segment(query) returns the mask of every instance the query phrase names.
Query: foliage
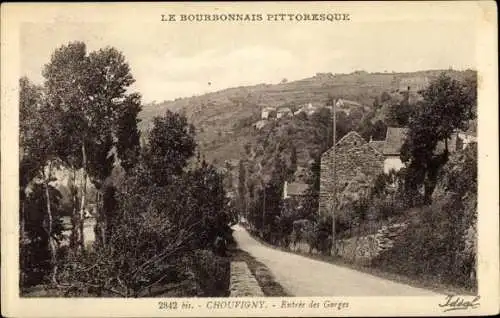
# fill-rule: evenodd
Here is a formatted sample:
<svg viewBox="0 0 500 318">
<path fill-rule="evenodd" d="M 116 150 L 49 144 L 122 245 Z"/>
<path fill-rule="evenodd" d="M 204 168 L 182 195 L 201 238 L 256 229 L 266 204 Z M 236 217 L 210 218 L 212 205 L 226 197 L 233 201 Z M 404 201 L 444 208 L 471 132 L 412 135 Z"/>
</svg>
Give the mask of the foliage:
<svg viewBox="0 0 500 318">
<path fill-rule="evenodd" d="M 49 228 L 49 218 L 46 209 L 46 205 L 45 186 L 40 183 L 34 183 L 24 202 L 24 228 L 25 234 L 21 236 L 20 247 L 20 266 L 21 278 L 20 282 L 21 286 L 28 286 L 43 283 L 53 269 L 49 241 L 49 237 L 59 243 L 63 240 L 63 230 L 61 218 L 62 211 L 61 200 L 61 195 L 59 191 L 53 187 L 50 187 L 50 205 L 53 213 L 52 224 Z M 51 226 L 51 231 L 48 230 Z"/>
<path fill-rule="evenodd" d="M 117 142 L 116 147 L 118 156 L 121 161 L 121 165 L 127 172 L 136 164 L 139 159 L 140 147 L 140 133 L 138 129 L 139 120 L 138 115 L 142 108 L 140 104 L 140 96 L 137 94 L 131 94 L 125 98 L 123 105 L 123 109 L 117 122 L 117 132 L 116 130 Z"/>
<path fill-rule="evenodd" d="M 80 199 L 81 203 L 72 219 L 73 231 L 79 231 L 79 234 L 71 236 L 80 242 L 71 246 L 80 246 L 83 250 L 83 220 L 84 210 L 87 204 L 87 174 L 99 193 L 106 178 L 110 176 L 115 158 L 110 152 L 116 145 L 118 157 L 123 161 L 125 168 L 130 169 L 130 162 L 137 153 L 139 138 L 137 131 L 137 115 L 140 110 L 140 98 L 138 94 L 127 94 L 127 90 L 134 82 L 129 66 L 122 53 L 111 46 L 88 53 L 84 42 L 71 42 L 56 49 L 45 66 L 43 72 L 47 103 L 50 107 L 52 114 L 57 120 L 53 121 L 53 127 L 57 127 L 59 135 L 55 139 L 57 158 L 71 170 L 83 169 Z M 97 205 L 99 214 L 101 203 L 98 199 Z M 124 132 L 124 125 L 128 126 L 129 132 Z M 101 215 L 98 220 L 105 220 Z"/>
<path fill-rule="evenodd" d="M 407 230 L 395 241 L 393 248 L 384 252 L 374 261 L 374 265 L 403 274 L 416 277 L 426 277 L 441 283 L 451 284 L 471 289 L 476 288 L 477 240 L 476 233 L 477 211 L 477 150 L 474 145 L 470 145 L 465 149 L 452 155 L 440 172 L 432 204 L 417 210 L 416 219 L 412 219 Z M 398 193 L 395 198 L 396 202 L 401 200 Z M 408 206 L 403 206 L 400 211 L 404 210 Z M 392 210 L 397 211 L 394 206 Z"/>
<path fill-rule="evenodd" d="M 141 150 L 137 116 L 141 109 L 139 93 L 128 94 L 127 90 L 134 81 L 123 55 L 114 48 L 106 48 L 87 54 L 85 43 L 73 42 L 56 50 L 44 70 L 44 89 L 32 85 L 26 78 L 20 80 L 21 138 L 21 220 L 22 230 L 21 251 L 22 285 L 44 282 L 50 270 L 53 287 L 78 295 L 139 297 L 152 294 L 152 288 L 191 281 L 206 296 L 214 296 L 226 291 L 229 274 L 227 261 L 214 257 L 210 250 L 216 237 L 231 238 L 230 222 L 234 221 L 231 208 L 226 200 L 222 174 L 213 166 L 199 160 L 188 170 L 188 163 L 192 158 L 196 146 L 193 126 L 188 123 L 185 116 L 167 111 L 164 117 L 156 117 L 148 141 Z M 94 246 L 88 250 L 78 249 L 57 246 L 62 241 L 60 218 L 64 210 L 72 209 L 72 241 L 83 244 L 83 212 L 87 205 L 87 178 L 97 189 L 98 221 Z M 51 176 L 52 167 L 60 163 L 70 169 L 68 189 L 72 199 L 62 204 L 61 194 L 49 184 L 55 179 Z M 82 184 L 76 185 L 76 170 L 83 168 Z"/>
<path fill-rule="evenodd" d="M 164 186 L 172 182 L 174 176 L 181 174 L 188 161 L 193 155 L 196 147 L 194 126 L 188 124 L 186 116 L 167 110 L 164 116 L 154 118 L 154 125 L 149 134 L 149 142 L 144 153 L 144 160 L 148 170 L 152 173 L 151 177 L 154 183 L 160 186 Z"/>
<path fill-rule="evenodd" d="M 424 184 L 424 202 L 429 204 L 437 181 L 437 177 L 441 168 L 448 161 L 448 140 L 456 130 L 466 130 L 470 120 L 476 118 L 472 108 L 476 102 L 470 88 L 463 83 L 442 74 L 422 92 L 423 100 L 409 120 L 409 132 L 401 150 L 402 161 L 408 163 L 408 172 L 414 176 L 414 188 Z M 436 151 L 439 142 L 443 142 L 445 146 L 442 152 Z"/>
<path fill-rule="evenodd" d="M 189 130 L 180 128 L 186 121 L 184 116 L 167 113 L 164 119 L 157 120 L 159 127 L 153 127 L 153 133 L 140 163 L 133 168 L 118 185 L 106 185 L 104 193 L 107 199 L 103 207 L 107 214 L 106 244 L 96 244 L 83 260 L 70 253 L 62 264 L 61 279 L 81 292 L 90 288 L 99 295 L 105 293 L 128 297 L 137 297 L 151 294 L 151 289 L 163 284 L 174 283 L 191 279 L 189 273 L 197 273 L 194 278 L 204 291 L 209 288 L 206 284 L 213 284 L 206 276 L 214 274 L 212 266 L 188 259 L 195 257 L 191 252 L 198 249 L 211 249 L 216 236 L 231 237 L 229 226 L 231 216 L 228 211 L 223 184 L 223 176 L 212 166 L 200 161 L 193 169 L 185 171 L 188 158 L 186 152 L 176 152 L 175 146 L 186 140 L 190 143 Z M 182 154 L 173 158 L 171 171 L 175 170 L 177 174 L 166 183 L 157 183 L 156 166 L 147 161 L 152 153 L 158 155 Z M 174 134 L 178 139 L 169 139 L 173 143 L 167 143 L 157 135 L 165 126 L 177 129 Z M 185 268 L 179 265 L 177 260 L 186 258 L 190 265 Z M 170 126 L 164 124 L 174 117 L 174 124 Z M 206 262 L 216 262 L 216 258 L 211 257 Z M 154 147 L 175 148 L 173 149 L 154 149 Z M 163 159 L 156 157 L 157 162 Z"/>
<path fill-rule="evenodd" d="M 409 123 L 410 118 L 415 110 L 415 105 L 410 103 L 410 98 L 409 100 L 410 95 L 409 91 L 401 92 L 402 98 L 401 100 L 391 100 L 387 101 L 390 103 L 388 116 L 387 121 L 390 126 L 399 127 L 406 127 Z"/>
</svg>

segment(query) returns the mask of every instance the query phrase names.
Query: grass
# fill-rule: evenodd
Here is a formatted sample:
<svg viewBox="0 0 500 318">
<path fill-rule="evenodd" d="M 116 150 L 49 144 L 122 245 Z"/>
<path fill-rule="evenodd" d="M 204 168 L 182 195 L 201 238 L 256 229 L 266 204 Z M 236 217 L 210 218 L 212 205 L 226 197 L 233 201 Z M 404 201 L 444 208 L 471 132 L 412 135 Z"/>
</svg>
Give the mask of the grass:
<svg viewBox="0 0 500 318">
<path fill-rule="evenodd" d="M 276 282 L 274 277 L 270 270 L 262 263 L 258 261 L 252 256 L 248 253 L 239 249 L 233 247 L 228 251 L 231 256 L 231 261 L 244 261 L 248 266 L 252 274 L 255 277 L 265 296 L 276 297 L 282 297 L 293 296 L 288 293 L 285 290 L 278 282 Z"/>
<path fill-rule="evenodd" d="M 405 284 L 413 287 L 426 289 L 438 293 L 450 295 L 477 295 L 476 291 L 454 286 L 444 284 L 437 282 L 431 278 L 421 277 L 410 277 L 386 271 L 376 267 L 365 266 L 349 262 L 341 258 L 328 255 L 316 254 L 311 254 L 303 252 L 290 250 L 283 247 L 273 245 L 252 234 L 249 232 L 252 237 L 262 244 L 270 248 L 298 255 L 312 259 L 355 270 L 378 277 L 399 283 Z"/>
</svg>

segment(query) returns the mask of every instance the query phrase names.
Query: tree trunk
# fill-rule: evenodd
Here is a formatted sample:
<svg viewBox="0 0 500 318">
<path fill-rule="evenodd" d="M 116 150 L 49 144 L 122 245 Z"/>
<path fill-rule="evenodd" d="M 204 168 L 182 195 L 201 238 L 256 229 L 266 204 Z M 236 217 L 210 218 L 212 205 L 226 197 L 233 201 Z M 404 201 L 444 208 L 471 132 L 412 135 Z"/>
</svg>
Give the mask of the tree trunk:
<svg viewBox="0 0 500 318">
<path fill-rule="evenodd" d="M 99 235 L 100 236 L 95 238 L 99 239 L 99 240 L 102 247 L 105 247 L 107 243 L 107 228 L 108 226 L 106 213 L 103 206 L 104 204 L 104 200 L 103 189 L 102 187 L 97 189 L 96 200 L 96 216 L 98 223 L 97 221 L 96 227 L 98 227 L 99 231 L 98 230 Z"/>
<path fill-rule="evenodd" d="M 76 182 L 76 169 L 72 164 L 71 168 L 72 172 L 71 187 L 70 192 L 71 190 L 72 206 L 72 214 L 71 221 L 72 227 L 70 239 L 70 245 L 74 250 L 78 249 L 80 236 L 79 233 L 79 221 L 78 202 Z"/>
<path fill-rule="evenodd" d="M 20 227 L 20 237 L 22 242 L 25 242 L 26 237 L 25 232 L 26 217 L 25 214 L 25 204 L 24 189 L 20 192 L 22 192 L 20 196 L 20 222 L 21 220 Z"/>
<path fill-rule="evenodd" d="M 51 164 L 49 161 L 48 166 L 48 172 L 47 176 L 44 170 L 43 175 L 45 189 L 46 203 L 47 212 L 48 218 L 48 228 L 47 232 L 48 236 L 48 241 L 49 249 L 51 257 L 51 282 L 57 286 L 56 274 L 57 276 L 57 262 L 56 247 L 53 237 L 52 239 L 53 225 L 53 217 L 51 209 L 51 204 L 49 188 L 49 182 L 51 175 Z"/>
<path fill-rule="evenodd" d="M 80 236 L 79 240 L 81 249 L 83 251 L 85 251 L 84 230 L 85 213 L 86 199 L 87 171 L 87 163 L 85 143 L 84 141 L 82 144 L 82 165 L 83 169 L 82 174 L 82 189 L 80 210 L 79 214 L 80 218 L 79 222 Z"/>
</svg>

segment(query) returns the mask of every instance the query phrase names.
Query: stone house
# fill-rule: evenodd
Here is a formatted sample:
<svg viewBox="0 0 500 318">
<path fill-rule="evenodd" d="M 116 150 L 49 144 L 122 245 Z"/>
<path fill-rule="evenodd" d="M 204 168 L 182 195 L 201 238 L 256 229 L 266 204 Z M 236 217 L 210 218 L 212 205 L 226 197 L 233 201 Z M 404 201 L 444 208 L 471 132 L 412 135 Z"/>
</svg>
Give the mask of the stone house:
<svg viewBox="0 0 500 318">
<path fill-rule="evenodd" d="M 388 127 L 387 129 L 385 142 L 383 147 L 384 163 L 384 173 L 389 173 L 390 169 L 391 170 L 399 171 L 404 165 L 400 158 L 400 154 L 401 148 L 405 140 L 408 129 L 406 128 L 392 127 Z"/>
<path fill-rule="evenodd" d="M 271 107 L 266 107 L 261 110 L 261 118 L 262 120 L 266 120 L 269 119 L 270 115 L 274 110 L 275 112 L 275 108 Z"/>
<path fill-rule="evenodd" d="M 305 197 L 306 197 L 309 186 L 307 184 L 299 182 L 294 182 L 288 183 L 286 180 L 284 184 L 283 195 L 283 199 L 293 198 L 296 199 L 301 199 Z"/>
<path fill-rule="evenodd" d="M 355 131 L 351 131 L 337 142 L 336 147 L 335 163 L 337 176 L 334 179 L 333 158 L 333 147 L 322 154 L 321 159 L 320 182 L 320 190 L 319 207 L 320 213 L 325 214 L 331 213 L 334 186 L 334 181 L 336 178 L 336 187 L 337 199 L 354 178 L 361 174 L 373 181 L 383 171 L 384 163 L 384 155 Z"/>
<path fill-rule="evenodd" d="M 276 117 L 278 119 L 289 116 L 293 116 L 293 113 L 290 108 L 286 107 L 282 107 L 277 110 Z"/>
<path fill-rule="evenodd" d="M 458 134 L 458 138 L 461 140 L 459 141 L 461 144 L 461 148 L 464 149 L 470 144 L 475 143 L 477 143 L 477 134 L 474 132 L 469 131 L 465 132 L 459 132 Z"/>
<path fill-rule="evenodd" d="M 390 170 L 398 171 L 405 166 L 400 159 L 401 148 L 406 138 L 408 128 L 388 127 L 387 129 L 386 138 L 383 146 L 384 162 L 384 173 L 389 173 Z M 456 131 L 458 132 L 453 133 L 447 143 L 448 149 L 450 153 L 463 149 L 469 144 L 478 140 L 474 137 L 467 133 Z M 445 143 L 441 141 L 436 145 L 435 153 L 442 153 L 445 148 Z"/>
<path fill-rule="evenodd" d="M 256 128 L 255 129 L 259 130 L 263 128 L 267 123 L 269 121 L 265 120 L 260 120 L 255 123 L 252 125 Z"/>
</svg>

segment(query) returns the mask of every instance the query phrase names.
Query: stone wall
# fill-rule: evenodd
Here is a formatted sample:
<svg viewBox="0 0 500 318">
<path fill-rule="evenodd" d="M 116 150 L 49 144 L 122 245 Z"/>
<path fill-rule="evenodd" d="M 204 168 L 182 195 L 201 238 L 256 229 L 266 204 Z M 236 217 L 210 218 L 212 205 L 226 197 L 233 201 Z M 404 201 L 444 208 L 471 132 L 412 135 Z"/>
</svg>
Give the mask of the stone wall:
<svg viewBox="0 0 500 318">
<path fill-rule="evenodd" d="M 354 237 L 337 241 L 337 252 L 339 256 L 351 262 L 363 265 L 369 265 L 372 259 L 380 254 L 380 253 L 393 247 L 394 242 L 403 232 L 407 227 L 407 223 L 397 223 L 387 226 L 382 226 L 375 234 L 359 237 Z"/>
<path fill-rule="evenodd" d="M 383 172 L 384 158 L 383 154 L 377 151 L 371 146 L 356 132 L 350 132 L 337 142 L 336 149 L 336 166 L 337 178 L 336 182 L 337 186 L 337 196 L 341 194 L 343 190 L 355 176 L 361 173 L 372 179 Z M 323 153 L 321 160 L 320 185 L 320 194 L 319 205 L 320 213 L 325 213 L 329 214 L 331 210 L 332 195 L 334 186 L 333 182 L 334 178 L 333 163 L 333 150 L 332 148 Z"/>
<path fill-rule="evenodd" d="M 258 283 L 256 279 L 252 274 L 246 263 L 241 261 L 231 262 L 230 289 L 230 297 L 250 297 L 248 296 L 260 297 L 264 296 L 264 294 Z"/>
</svg>

